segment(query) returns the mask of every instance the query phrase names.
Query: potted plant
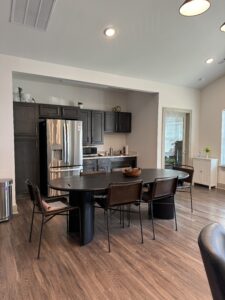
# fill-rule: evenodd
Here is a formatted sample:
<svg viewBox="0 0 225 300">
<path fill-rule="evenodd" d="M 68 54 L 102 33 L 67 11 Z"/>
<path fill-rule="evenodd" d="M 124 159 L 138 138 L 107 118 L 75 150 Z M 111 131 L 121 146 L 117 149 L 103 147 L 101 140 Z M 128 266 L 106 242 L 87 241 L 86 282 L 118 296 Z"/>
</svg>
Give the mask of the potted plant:
<svg viewBox="0 0 225 300">
<path fill-rule="evenodd" d="M 208 158 L 211 151 L 210 147 L 208 146 L 204 148 L 204 152 L 206 153 L 206 158 Z"/>
</svg>

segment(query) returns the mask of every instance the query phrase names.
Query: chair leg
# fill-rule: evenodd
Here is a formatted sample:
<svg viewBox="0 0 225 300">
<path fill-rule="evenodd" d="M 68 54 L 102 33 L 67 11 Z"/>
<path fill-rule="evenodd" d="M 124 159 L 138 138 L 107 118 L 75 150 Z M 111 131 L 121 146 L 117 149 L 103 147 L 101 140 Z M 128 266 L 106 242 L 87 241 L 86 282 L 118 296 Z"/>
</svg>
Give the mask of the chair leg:
<svg viewBox="0 0 225 300">
<path fill-rule="evenodd" d="M 131 221 L 131 204 L 129 204 L 128 213 L 128 227 L 130 227 Z"/>
<path fill-rule="evenodd" d="M 141 243 L 144 243 L 143 239 L 143 235 L 142 222 L 141 209 L 140 207 L 142 206 L 139 204 L 139 216 L 141 231 Z"/>
<path fill-rule="evenodd" d="M 35 204 L 33 204 L 32 218 L 31 221 L 30 231 L 29 238 L 29 242 L 31 242 L 32 234 L 33 224 L 34 216 Z"/>
<path fill-rule="evenodd" d="M 122 213 L 121 215 L 122 211 L 122 207 L 120 205 L 120 226 L 122 222 Z"/>
<path fill-rule="evenodd" d="M 150 206 L 151 204 L 151 214 L 152 224 L 153 236 L 153 240 L 155 240 L 155 234 L 154 225 L 154 221 L 153 206 L 153 202 L 152 200 Z"/>
<path fill-rule="evenodd" d="M 122 208 L 122 212 L 123 224 L 123 229 L 125 227 L 124 222 L 124 205 Z"/>
<path fill-rule="evenodd" d="M 69 210 L 67 213 L 67 234 L 69 231 Z"/>
<path fill-rule="evenodd" d="M 38 252 L 37 259 L 41 258 L 40 257 L 41 242 L 42 238 L 42 234 L 44 222 L 44 215 L 42 215 L 42 220 L 40 234 L 39 241 Z"/>
<path fill-rule="evenodd" d="M 111 251 L 110 245 L 110 241 L 109 226 L 109 222 L 108 209 L 107 210 L 107 228 L 108 242 L 108 249 L 110 253 Z"/>
<path fill-rule="evenodd" d="M 80 238 L 80 242 L 81 244 L 82 236 L 82 229 L 81 216 L 80 208 L 78 208 L 79 214 L 78 213 L 79 221 L 79 230 Z"/>
<path fill-rule="evenodd" d="M 175 230 L 177 231 L 178 230 L 177 227 L 177 223 L 176 212 L 175 201 L 175 197 L 173 197 L 173 204 L 174 212 L 175 226 Z"/>
<path fill-rule="evenodd" d="M 193 207 L 192 194 L 192 186 L 190 186 L 190 191 L 191 205 L 191 211 L 193 214 Z"/>
</svg>

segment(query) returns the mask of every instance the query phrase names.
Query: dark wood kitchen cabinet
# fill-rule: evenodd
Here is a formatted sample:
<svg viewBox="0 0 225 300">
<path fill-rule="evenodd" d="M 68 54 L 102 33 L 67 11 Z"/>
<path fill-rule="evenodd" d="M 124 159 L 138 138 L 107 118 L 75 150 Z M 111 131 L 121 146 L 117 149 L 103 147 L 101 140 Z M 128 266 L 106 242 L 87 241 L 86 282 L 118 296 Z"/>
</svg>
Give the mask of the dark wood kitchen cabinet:
<svg viewBox="0 0 225 300">
<path fill-rule="evenodd" d="M 79 112 L 80 110 L 80 108 L 78 107 L 67 106 L 63 106 L 62 108 L 61 106 L 61 115 L 62 119 L 78 120 L 80 116 Z"/>
<path fill-rule="evenodd" d="M 125 112 L 105 112 L 104 115 L 104 131 L 108 133 L 118 132 L 119 133 L 130 133 L 131 131 L 131 113 Z"/>
<path fill-rule="evenodd" d="M 38 126 L 38 105 L 31 103 L 18 103 L 14 102 L 14 132 L 15 154 L 15 166 L 16 188 L 16 194 L 22 194 L 27 192 L 25 181 L 28 178 L 35 183 L 39 184 L 39 149 Z"/>
<path fill-rule="evenodd" d="M 104 113 L 103 111 L 85 110 L 81 110 L 80 113 L 80 118 L 83 122 L 83 145 L 92 145 L 103 144 L 104 136 Z"/>
<path fill-rule="evenodd" d="M 61 117 L 61 107 L 57 105 L 44 104 L 40 104 L 39 107 L 39 117 L 42 118 L 56 119 L 60 119 Z"/>
</svg>

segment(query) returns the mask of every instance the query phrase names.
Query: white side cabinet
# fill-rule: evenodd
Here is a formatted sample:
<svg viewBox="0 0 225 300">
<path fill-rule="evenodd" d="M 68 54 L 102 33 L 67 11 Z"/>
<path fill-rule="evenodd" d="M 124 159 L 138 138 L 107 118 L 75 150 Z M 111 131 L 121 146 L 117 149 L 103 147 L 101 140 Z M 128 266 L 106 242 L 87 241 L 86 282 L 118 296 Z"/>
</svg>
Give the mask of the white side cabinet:
<svg viewBox="0 0 225 300">
<path fill-rule="evenodd" d="M 211 188 L 212 187 L 217 187 L 217 183 L 218 163 L 218 159 L 212 158 L 193 158 L 194 175 L 193 179 L 193 183 L 195 183 L 205 185 L 209 187 L 210 190 Z"/>
</svg>

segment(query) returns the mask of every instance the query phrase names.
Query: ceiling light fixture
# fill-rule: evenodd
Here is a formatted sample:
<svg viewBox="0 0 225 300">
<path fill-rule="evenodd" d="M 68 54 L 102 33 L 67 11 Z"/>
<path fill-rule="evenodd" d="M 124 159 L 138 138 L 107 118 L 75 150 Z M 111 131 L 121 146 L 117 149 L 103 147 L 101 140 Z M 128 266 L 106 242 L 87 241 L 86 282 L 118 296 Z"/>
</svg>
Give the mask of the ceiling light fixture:
<svg viewBox="0 0 225 300">
<path fill-rule="evenodd" d="M 115 35 L 116 31 L 113 27 L 109 27 L 105 29 L 104 32 L 105 36 L 109 37 L 110 38 L 111 38 Z"/>
<path fill-rule="evenodd" d="M 203 13 L 209 9 L 210 5 L 211 5 L 209 0 L 185 0 L 185 1 L 180 8 L 180 14 L 184 16 L 194 16 L 199 15 Z"/>
<path fill-rule="evenodd" d="M 225 32 L 225 23 L 223 23 L 220 28 L 221 31 L 224 32 Z"/>
<path fill-rule="evenodd" d="M 210 58 L 206 60 L 207 65 L 208 64 L 210 64 L 215 60 L 213 58 Z"/>
</svg>

